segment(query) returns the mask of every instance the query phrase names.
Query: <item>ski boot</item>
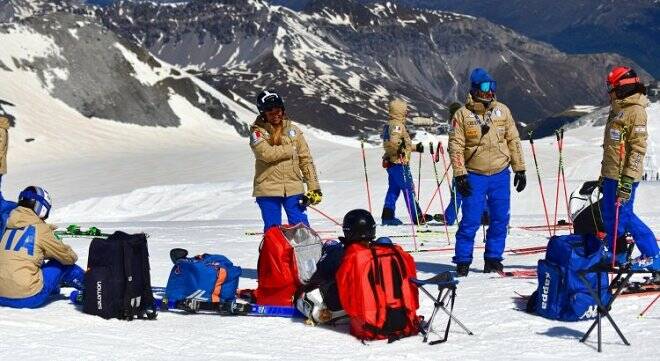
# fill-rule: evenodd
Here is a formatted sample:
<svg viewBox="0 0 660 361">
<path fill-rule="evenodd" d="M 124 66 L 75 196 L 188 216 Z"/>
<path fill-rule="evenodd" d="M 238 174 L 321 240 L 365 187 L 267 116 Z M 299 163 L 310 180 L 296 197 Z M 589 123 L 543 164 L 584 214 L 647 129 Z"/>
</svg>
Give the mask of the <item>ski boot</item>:
<svg viewBox="0 0 660 361">
<path fill-rule="evenodd" d="M 296 301 L 296 308 L 311 321 L 312 324 L 322 324 L 326 323 L 332 319 L 332 312 L 328 310 L 326 305 L 325 305 L 321 291 L 318 288 L 302 294 Z"/>
<path fill-rule="evenodd" d="M 399 219 L 394 216 L 394 212 L 393 209 L 389 208 L 384 208 L 381 216 L 382 222 L 381 224 L 384 226 L 398 226 L 403 224 L 403 222 Z"/>
<path fill-rule="evenodd" d="M 465 277 L 467 276 L 469 272 L 470 264 L 466 263 L 458 263 L 456 267 L 457 276 L 460 277 Z"/>
<path fill-rule="evenodd" d="M 501 262 L 502 261 L 491 259 L 487 259 L 485 260 L 484 269 L 484 273 L 489 273 L 494 272 L 499 273 L 503 271 L 503 266 Z"/>
</svg>

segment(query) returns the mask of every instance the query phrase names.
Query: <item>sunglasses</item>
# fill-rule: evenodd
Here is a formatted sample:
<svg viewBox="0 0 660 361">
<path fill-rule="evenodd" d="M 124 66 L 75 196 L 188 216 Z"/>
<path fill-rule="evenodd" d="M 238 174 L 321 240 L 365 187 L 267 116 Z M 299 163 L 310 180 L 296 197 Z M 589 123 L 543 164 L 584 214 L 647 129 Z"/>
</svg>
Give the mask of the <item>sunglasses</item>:
<svg viewBox="0 0 660 361">
<path fill-rule="evenodd" d="M 479 90 L 483 92 L 495 92 L 496 90 L 496 81 L 486 81 L 488 82 L 483 82 L 479 84 Z"/>
</svg>

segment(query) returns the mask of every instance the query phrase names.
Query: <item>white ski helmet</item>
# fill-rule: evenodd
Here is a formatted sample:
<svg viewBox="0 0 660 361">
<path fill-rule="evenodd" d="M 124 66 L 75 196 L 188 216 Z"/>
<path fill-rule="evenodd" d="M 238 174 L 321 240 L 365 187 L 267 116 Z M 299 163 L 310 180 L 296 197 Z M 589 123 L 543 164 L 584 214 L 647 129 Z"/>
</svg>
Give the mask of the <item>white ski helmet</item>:
<svg viewBox="0 0 660 361">
<path fill-rule="evenodd" d="M 35 212 L 37 216 L 44 220 L 48 218 L 52 205 L 51 197 L 45 189 L 35 186 L 29 186 L 20 193 L 18 200 L 18 205 L 24 207 L 31 209 Z"/>
</svg>

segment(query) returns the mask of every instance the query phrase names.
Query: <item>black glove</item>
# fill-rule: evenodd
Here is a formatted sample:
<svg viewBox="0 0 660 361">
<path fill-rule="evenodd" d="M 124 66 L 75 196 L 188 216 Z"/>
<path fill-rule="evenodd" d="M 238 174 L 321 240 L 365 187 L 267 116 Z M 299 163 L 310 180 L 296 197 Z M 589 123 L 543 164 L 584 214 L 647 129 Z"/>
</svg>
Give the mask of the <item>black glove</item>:
<svg viewBox="0 0 660 361">
<path fill-rule="evenodd" d="M 468 181 L 468 177 L 467 175 L 463 175 L 455 178 L 455 183 L 457 191 L 464 197 L 468 197 L 470 196 L 472 192 L 471 187 Z"/>
<path fill-rule="evenodd" d="M 525 171 L 517 171 L 519 172 L 515 172 L 514 181 L 514 186 L 517 192 L 520 192 L 524 190 L 526 186 L 526 178 Z"/>
<path fill-rule="evenodd" d="M 416 151 L 420 153 L 423 153 L 424 151 L 424 145 L 420 142 L 421 143 L 417 143 L 416 147 Z"/>
</svg>

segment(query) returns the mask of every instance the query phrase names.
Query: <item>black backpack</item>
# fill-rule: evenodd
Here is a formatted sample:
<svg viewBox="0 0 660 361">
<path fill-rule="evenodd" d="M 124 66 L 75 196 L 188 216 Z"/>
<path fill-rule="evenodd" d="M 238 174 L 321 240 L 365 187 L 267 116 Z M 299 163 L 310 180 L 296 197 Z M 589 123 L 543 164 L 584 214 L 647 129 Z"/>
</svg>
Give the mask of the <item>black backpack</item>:
<svg viewBox="0 0 660 361">
<path fill-rule="evenodd" d="M 151 288 L 149 259 L 146 235 L 142 234 L 131 235 L 118 231 L 106 238 L 94 238 L 90 244 L 87 270 L 85 276 L 85 289 L 83 293 L 83 312 L 88 314 L 97 315 L 106 319 L 115 318 L 130 320 L 137 318 L 155 319 L 157 314 L 154 308 L 153 294 Z"/>
</svg>

